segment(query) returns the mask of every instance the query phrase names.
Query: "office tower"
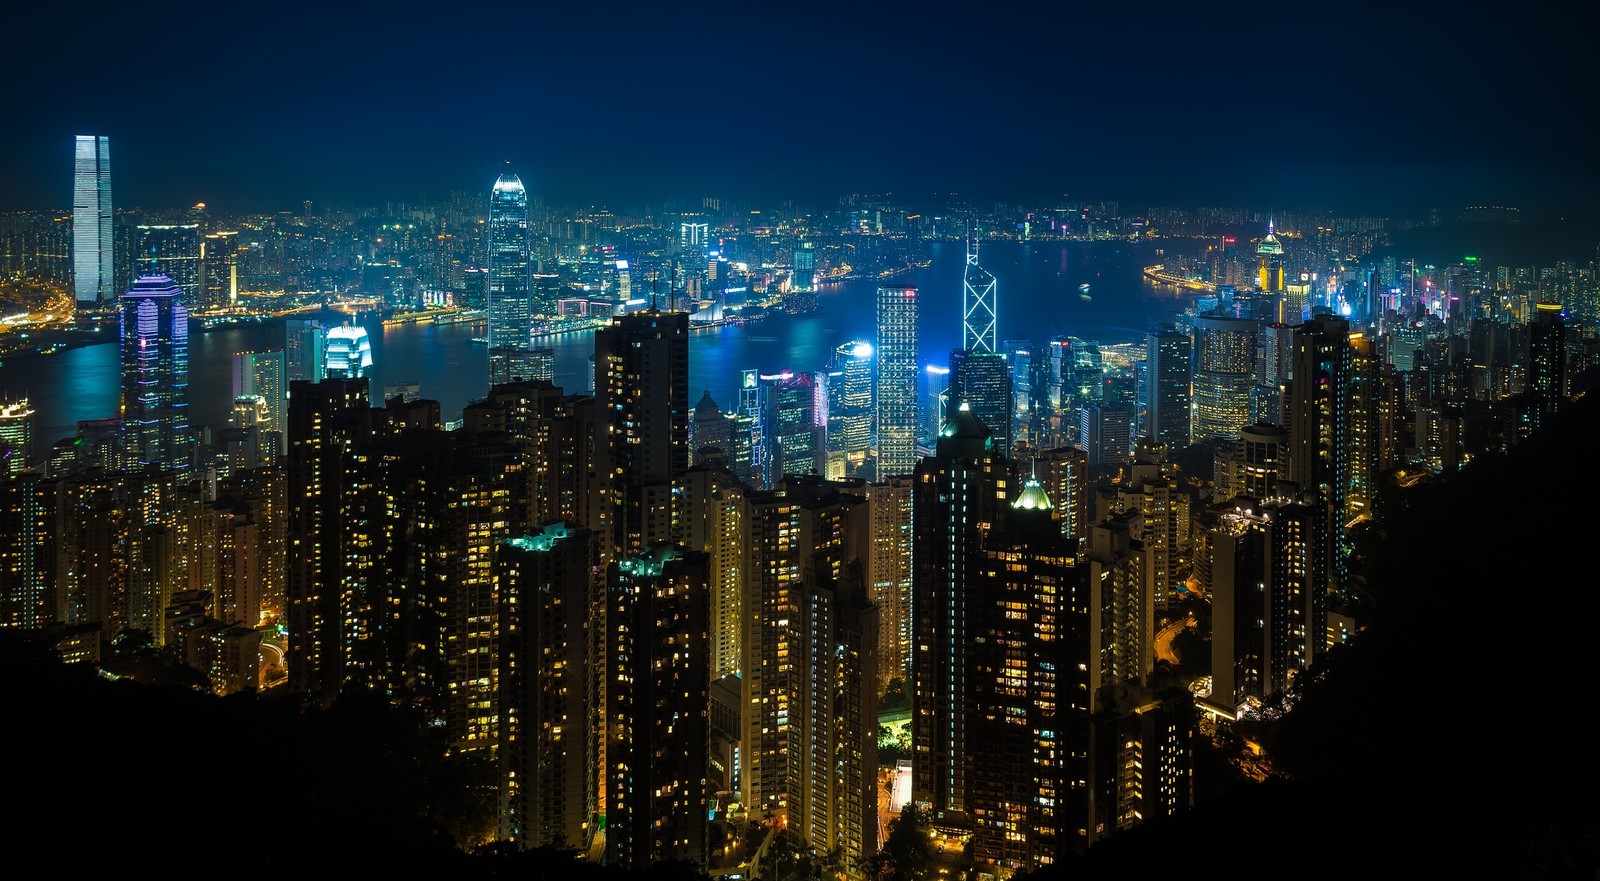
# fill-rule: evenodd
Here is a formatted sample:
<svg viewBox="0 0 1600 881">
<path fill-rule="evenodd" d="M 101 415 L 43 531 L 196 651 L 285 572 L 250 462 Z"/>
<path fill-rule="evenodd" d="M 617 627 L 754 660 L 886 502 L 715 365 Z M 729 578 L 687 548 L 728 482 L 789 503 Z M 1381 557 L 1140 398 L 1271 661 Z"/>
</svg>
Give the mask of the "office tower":
<svg viewBox="0 0 1600 881">
<path fill-rule="evenodd" d="M 1180 450 L 1189 445 L 1190 431 L 1190 372 L 1192 348 L 1187 335 L 1171 330 L 1159 330 L 1147 334 L 1145 342 L 1145 362 L 1147 395 L 1146 404 L 1146 417 L 1141 426 L 1143 433 L 1175 450 Z"/>
<path fill-rule="evenodd" d="M 742 644 L 744 623 L 742 617 L 746 545 L 746 499 L 753 490 L 730 471 L 724 462 L 713 464 L 698 464 L 686 473 L 682 495 L 684 511 L 680 519 L 681 544 L 689 549 L 706 553 L 708 558 L 708 585 L 710 608 L 711 669 L 713 678 L 738 675 L 742 668 Z"/>
<path fill-rule="evenodd" d="M 1315 502 L 1283 498 L 1265 502 L 1242 496 L 1223 504 L 1209 534 L 1212 611 L 1212 659 L 1213 691 L 1207 702 L 1231 716 L 1239 712 L 1247 702 L 1259 702 L 1285 689 L 1324 650 L 1328 595 L 1326 589 L 1326 557 L 1318 549 L 1325 541 L 1317 534 L 1326 527 L 1325 507 Z"/>
<path fill-rule="evenodd" d="M 1257 247 L 1258 262 L 1257 287 L 1260 291 L 1279 292 L 1284 290 L 1283 246 L 1276 236 L 1272 224 L 1269 223 L 1269 231 Z M 1299 319 L 1291 318 L 1289 323 L 1294 323 Z"/>
<path fill-rule="evenodd" d="M 329 328 L 326 337 L 326 361 L 325 376 L 334 379 L 352 379 L 370 376 L 373 363 L 370 338 L 364 327 L 347 322 L 338 327 Z"/>
<path fill-rule="evenodd" d="M 1055 507 L 1036 480 L 1029 479 L 1007 512 L 1002 527 L 989 534 L 969 575 L 963 610 L 971 643 L 965 650 L 967 688 L 961 708 L 964 719 L 943 721 L 966 727 L 967 807 L 975 833 L 969 846 L 978 860 L 1014 866 L 1021 872 L 1056 862 L 1066 847 L 1076 847 L 1086 807 L 1081 786 L 1089 704 L 1087 689 L 1088 611 L 1075 559 L 1076 543 L 1064 536 L 1055 518 Z"/>
<path fill-rule="evenodd" d="M 819 386 L 816 374 L 784 372 L 774 377 L 763 377 L 761 381 L 772 383 L 768 399 L 772 408 L 770 421 L 775 430 L 777 459 L 775 469 L 777 474 L 824 475 L 827 467 L 826 429 L 828 417 L 824 386 Z"/>
<path fill-rule="evenodd" d="M 181 291 L 181 301 L 188 311 L 198 311 L 205 308 L 200 289 L 201 235 L 197 224 L 176 224 L 146 225 L 136 226 L 135 235 L 136 246 L 133 256 L 133 271 L 136 276 L 167 275 Z"/>
<path fill-rule="evenodd" d="M 327 330 L 318 319 L 285 319 L 285 389 L 295 381 L 320 382 L 326 377 L 326 338 Z"/>
<path fill-rule="evenodd" d="M 32 423 L 34 412 L 26 397 L 16 401 L 0 401 L 0 481 L 15 476 L 32 463 Z"/>
<path fill-rule="evenodd" d="M 915 286 L 883 285 L 878 288 L 876 313 L 878 370 L 875 394 L 876 404 L 877 475 L 880 480 L 893 476 L 912 473 L 917 461 L 917 402 L 916 398 L 918 321 L 917 292 Z"/>
<path fill-rule="evenodd" d="M 1010 373 L 1004 355 L 996 352 L 981 352 L 970 350 L 952 350 L 950 357 L 949 391 L 951 396 L 946 407 L 964 404 L 969 405 L 972 412 L 990 431 L 996 452 L 1003 456 L 1010 454 L 1010 428 L 1012 423 L 1013 395 Z"/>
<path fill-rule="evenodd" d="M 608 560 L 634 556 L 673 539 L 677 503 L 674 494 L 689 463 L 688 344 L 688 315 L 684 312 L 661 312 L 654 309 L 613 317 L 609 325 L 595 332 L 595 389 L 599 405 L 600 473 L 606 476 L 601 492 L 608 502 L 601 505 Z"/>
<path fill-rule="evenodd" d="M 166 275 L 141 276 L 121 299 L 120 328 L 121 373 L 122 386 L 120 414 L 126 468 L 137 470 L 153 465 L 164 469 L 183 470 L 191 466 L 193 456 L 188 397 L 188 322 L 180 291 Z"/>
<path fill-rule="evenodd" d="M 794 247 L 792 253 L 792 270 L 790 288 L 790 293 L 813 293 L 815 288 L 816 254 L 814 242 L 804 241 Z"/>
<path fill-rule="evenodd" d="M 81 306 L 94 307 L 115 297 L 113 270 L 113 217 L 108 137 L 102 136 L 79 135 L 75 139 L 75 171 L 72 231 L 73 279 L 76 301 Z"/>
<path fill-rule="evenodd" d="M 872 601 L 879 609 L 880 631 L 880 653 L 878 669 L 884 685 L 893 677 L 908 681 L 912 668 L 912 577 L 912 479 L 909 474 L 866 485 L 869 527 L 869 537 L 866 551 L 867 575 Z"/>
<path fill-rule="evenodd" d="M 977 246 L 969 231 L 968 246 L 963 276 L 963 333 L 961 349 L 970 353 L 997 354 L 997 302 L 995 277 L 978 263 Z"/>
<path fill-rule="evenodd" d="M 285 428 L 285 409 L 287 401 L 287 385 L 284 379 L 285 367 L 285 353 L 281 351 L 237 353 L 233 360 L 233 395 L 235 399 L 246 396 L 258 396 L 266 403 L 267 419 L 265 424 L 257 424 L 264 437 L 271 432 L 277 433 L 278 441 L 273 453 L 282 453 L 281 438 Z"/>
<path fill-rule="evenodd" d="M 15 472 L 7 478 L 0 477 L 0 628 L 34 629 L 59 620 L 55 601 L 57 549 L 55 526 L 58 481 L 48 479 L 38 472 Z"/>
<path fill-rule="evenodd" d="M 763 382 L 756 370 L 742 370 L 738 407 L 730 420 L 730 467 L 739 478 L 757 489 L 771 489 L 781 474 L 776 471 L 777 459 L 775 428 L 771 423 L 770 383 Z"/>
<path fill-rule="evenodd" d="M 1032 459 L 1033 471 L 1047 497 L 1051 499 L 1056 511 L 1056 521 L 1064 536 L 1082 541 L 1087 537 L 1091 516 L 1088 504 L 1089 471 L 1087 454 L 1083 450 L 1073 447 L 1058 447 L 1042 451 Z"/>
<path fill-rule="evenodd" d="M 550 348 L 534 348 L 525 346 L 520 348 L 502 347 L 491 352 L 491 385 L 537 380 L 554 381 L 554 350 Z"/>
<path fill-rule="evenodd" d="M 236 305 L 238 296 L 237 257 L 239 246 L 238 233 L 234 231 L 219 231 L 205 234 L 201 241 L 198 287 L 200 308 L 206 310 L 231 308 Z"/>
<path fill-rule="evenodd" d="M 1312 283 L 1315 277 L 1311 273 L 1301 272 L 1297 279 L 1290 280 L 1283 285 L 1278 312 L 1278 321 L 1290 324 L 1300 324 L 1312 313 L 1313 301 Z"/>
<path fill-rule="evenodd" d="M 508 376 L 506 369 L 498 364 L 511 352 L 530 347 L 533 318 L 533 301 L 529 212 L 527 192 L 517 175 L 507 172 L 499 177 L 492 188 L 487 229 L 488 309 L 487 330 L 491 376 Z"/>
<path fill-rule="evenodd" d="M 361 563 L 344 549 L 342 521 L 351 515 L 352 495 L 361 478 L 345 466 L 346 448 L 371 434 L 373 422 L 366 378 L 291 382 L 288 412 L 287 534 L 293 536 L 286 564 L 286 598 L 289 641 L 285 657 L 290 691 L 307 693 L 318 699 L 332 699 L 344 682 L 344 621 L 350 617 L 347 607 L 357 599 L 346 592 Z"/>
<path fill-rule="evenodd" d="M 919 375 L 918 404 L 919 446 L 932 446 L 944 424 L 946 408 L 949 396 L 949 367 L 944 365 L 927 364 Z"/>
<path fill-rule="evenodd" d="M 1340 520 L 1346 524 L 1371 517 L 1380 473 L 1381 453 L 1384 447 L 1383 432 L 1384 392 L 1377 341 L 1360 332 L 1349 333 L 1350 367 L 1347 443 L 1348 447 L 1348 462 L 1347 493 Z"/>
<path fill-rule="evenodd" d="M 457 299 L 457 305 L 464 309 L 481 310 L 487 308 L 488 270 L 483 266 L 466 266 L 462 271 L 461 291 Z"/>
<path fill-rule="evenodd" d="M 1087 602 L 1090 615 L 1089 694 L 1095 711 L 1101 710 L 1113 696 L 1113 688 L 1128 683 L 1144 684 L 1154 664 L 1154 603 L 1147 590 L 1147 556 L 1141 539 L 1142 515 L 1138 510 L 1129 510 L 1104 518 L 1090 527 L 1087 545 L 1081 556 L 1087 563 L 1089 588 Z"/>
<path fill-rule="evenodd" d="M 498 675 L 499 838 L 525 848 L 555 846 L 587 851 L 594 832 L 593 764 L 590 755 L 591 724 L 595 716 L 589 704 L 591 674 L 588 617 L 591 600 L 590 563 L 594 553 L 592 532 L 556 521 L 495 545 L 494 563 L 498 594 L 500 645 Z"/>
<path fill-rule="evenodd" d="M 1193 320 L 1193 417 L 1190 441 L 1195 442 L 1216 439 L 1232 439 L 1240 427 L 1250 424 L 1250 388 L 1255 365 L 1256 321 L 1247 319 L 1200 316 Z"/>
<path fill-rule="evenodd" d="M 709 390 L 705 390 L 694 410 L 691 426 L 692 462 L 698 465 L 713 449 L 725 458 L 731 456 L 732 428 L 730 418 L 722 412 L 710 395 Z"/>
<path fill-rule="evenodd" d="M 1132 437 L 1133 414 L 1128 406 L 1091 401 L 1079 408 L 1079 438 L 1077 446 L 1085 452 L 1088 466 L 1092 474 L 1114 469 L 1128 461 Z"/>
<path fill-rule="evenodd" d="M 972 812 L 969 758 L 974 749 L 968 727 L 973 659 L 969 653 L 977 643 L 969 610 L 976 600 L 972 593 L 986 533 L 997 526 L 1009 499 L 1010 462 L 995 455 L 989 431 L 973 414 L 968 405 L 961 403 L 941 433 L 934 455 L 918 461 L 913 489 L 913 744 L 913 799 L 929 804 L 936 822 L 963 822 Z"/>
<path fill-rule="evenodd" d="M 826 374 L 828 477 L 835 478 L 859 475 L 867 465 L 872 442 L 874 349 L 869 341 L 847 341 L 836 348 Z"/>
<path fill-rule="evenodd" d="M 1251 393 L 1251 415 L 1253 423 L 1283 424 L 1282 395 L 1291 376 L 1294 326 L 1274 321 L 1259 325 L 1257 340 L 1256 373 Z"/>
<path fill-rule="evenodd" d="M 1327 508 L 1331 559 L 1331 567 L 1325 569 L 1334 580 L 1330 587 L 1339 591 L 1345 587 L 1345 525 L 1353 472 L 1351 454 L 1352 354 L 1348 321 L 1334 316 L 1320 314 L 1294 330 L 1293 377 L 1285 394 L 1285 410 L 1288 434 L 1287 478 L 1305 492 L 1314 493 Z"/>
<path fill-rule="evenodd" d="M 1012 393 L 1011 425 L 1009 435 L 1020 445 L 1026 440 L 1030 446 L 1036 446 L 1031 442 L 1032 434 L 1032 344 L 1026 340 L 1007 340 L 1003 345 L 1007 362 Z"/>
<path fill-rule="evenodd" d="M 683 860 L 702 868 L 705 864 L 709 689 L 707 562 L 704 554 L 657 546 L 612 562 L 607 570 L 605 614 L 605 770 L 606 864 L 641 871 L 662 860 Z"/>
</svg>

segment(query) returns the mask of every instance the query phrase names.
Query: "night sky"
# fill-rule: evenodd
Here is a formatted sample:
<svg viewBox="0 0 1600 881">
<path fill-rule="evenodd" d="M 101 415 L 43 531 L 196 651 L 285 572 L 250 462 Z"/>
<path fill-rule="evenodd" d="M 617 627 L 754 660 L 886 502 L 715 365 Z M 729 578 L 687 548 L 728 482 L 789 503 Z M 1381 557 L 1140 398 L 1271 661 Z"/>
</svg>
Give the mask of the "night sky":
<svg viewBox="0 0 1600 881">
<path fill-rule="evenodd" d="M 505 160 L 547 201 L 625 204 L 701 195 L 820 204 L 843 192 L 890 192 L 910 198 L 954 191 L 980 200 L 1117 199 L 1132 205 L 1223 205 L 1404 213 L 1474 204 L 1512 204 L 1529 211 L 1583 208 L 1600 194 L 1591 154 L 1598 65 L 1583 22 L 1528 4 L 1420 13 L 1401 3 L 964 3 L 506 3 L 352 4 L 295 1 L 197 4 L 40 2 L 7 12 L 0 66 L 0 210 L 70 207 L 72 135 L 110 135 L 117 207 L 168 208 L 205 200 L 222 212 L 284 209 L 309 200 L 420 200 L 487 188 Z"/>
</svg>

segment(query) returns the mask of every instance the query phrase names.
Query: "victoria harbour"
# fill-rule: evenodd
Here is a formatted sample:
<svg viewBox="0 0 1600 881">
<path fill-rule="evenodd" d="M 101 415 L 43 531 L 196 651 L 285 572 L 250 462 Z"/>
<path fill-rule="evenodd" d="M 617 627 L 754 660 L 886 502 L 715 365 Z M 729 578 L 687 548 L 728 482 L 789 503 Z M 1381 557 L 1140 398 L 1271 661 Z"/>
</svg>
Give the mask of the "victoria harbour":
<svg viewBox="0 0 1600 881">
<path fill-rule="evenodd" d="M 1162 259 L 1155 245 L 1138 242 L 999 242 L 982 248 L 983 259 L 999 279 L 999 338 L 1035 341 L 1066 334 L 1104 343 L 1138 340 L 1154 325 L 1171 322 L 1193 297 L 1142 279 L 1143 266 Z M 689 381 L 693 399 L 707 390 L 724 409 L 736 401 L 741 370 L 767 372 L 821 370 L 842 342 L 875 339 L 874 279 L 854 279 L 821 287 L 818 312 L 804 315 L 773 314 L 761 319 L 698 330 L 691 336 Z M 386 387 L 416 383 L 420 397 L 438 400 L 447 419 L 481 396 L 489 363 L 485 346 L 474 342 L 481 324 L 383 324 L 375 313 L 360 319 L 371 335 L 373 356 L 372 395 L 379 398 Z M 9 359 L 0 370 L 0 396 L 27 397 L 35 408 L 39 437 L 48 441 L 73 436 L 78 422 L 117 415 L 120 365 L 117 344 L 109 341 L 39 356 Z M 190 333 L 189 394 L 195 427 L 226 427 L 232 400 L 232 359 L 235 354 L 283 348 L 283 322 Z M 931 264 L 885 281 L 917 286 L 921 299 L 919 362 L 943 365 L 960 340 L 961 275 L 964 252 L 961 243 L 933 243 Z M 538 340 L 555 351 L 555 384 L 572 394 L 593 391 L 593 331 L 577 331 Z M 351 317 L 327 310 L 324 322 L 335 324 Z"/>
</svg>

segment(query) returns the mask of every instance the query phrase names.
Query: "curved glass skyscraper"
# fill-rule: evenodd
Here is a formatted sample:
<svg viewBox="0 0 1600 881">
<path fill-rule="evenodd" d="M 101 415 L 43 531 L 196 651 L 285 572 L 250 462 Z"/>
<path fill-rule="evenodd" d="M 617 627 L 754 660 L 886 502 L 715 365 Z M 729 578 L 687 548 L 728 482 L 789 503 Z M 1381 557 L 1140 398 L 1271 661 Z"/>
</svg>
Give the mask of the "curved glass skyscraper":
<svg viewBox="0 0 1600 881">
<path fill-rule="evenodd" d="M 113 298 L 113 223 L 108 138 L 104 136 L 80 135 L 75 137 L 75 163 L 73 225 L 73 262 L 75 295 L 78 303 L 93 306 Z"/>
<path fill-rule="evenodd" d="M 492 189 L 487 232 L 487 296 L 488 306 L 487 339 L 490 350 L 491 381 L 506 381 L 512 353 L 530 348 L 533 310 L 529 209 L 526 191 L 518 176 L 507 171 L 498 178 Z"/>
</svg>

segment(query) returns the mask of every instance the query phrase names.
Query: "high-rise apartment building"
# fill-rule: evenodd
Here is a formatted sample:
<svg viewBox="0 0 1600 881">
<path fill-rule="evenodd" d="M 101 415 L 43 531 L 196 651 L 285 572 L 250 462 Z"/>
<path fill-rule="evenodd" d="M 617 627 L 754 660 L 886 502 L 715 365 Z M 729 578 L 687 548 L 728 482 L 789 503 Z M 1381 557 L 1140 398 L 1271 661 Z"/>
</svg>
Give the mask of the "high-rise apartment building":
<svg viewBox="0 0 1600 881">
<path fill-rule="evenodd" d="M 1056 509 L 1056 521 L 1064 536 L 1081 541 L 1086 539 L 1092 515 L 1089 505 L 1089 471 L 1087 454 L 1083 450 L 1073 447 L 1059 447 L 1039 452 L 1032 460 L 1033 474 Z"/>
<path fill-rule="evenodd" d="M 909 682 L 912 665 L 912 476 L 902 475 L 866 485 L 870 534 L 867 550 L 867 577 L 873 602 L 879 609 L 880 630 L 878 671 L 885 684 L 893 677 Z"/>
<path fill-rule="evenodd" d="M 973 660 L 971 654 L 978 641 L 970 611 L 985 536 L 998 525 L 1010 493 L 1010 462 L 995 454 L 989 431 L 962 403 L 942 431 L 934 454 L 918 462 L 913 485 L 913 636 L 913 795 L 916 802 L 929 804 L 936 822 L 968 822 L 973 808 L 970 757 L 974 749 L 970 730 Z"/>
<path fill-rule="evenodd" d="M 1330 315 L 1318 315 L 1294 330 L 1293 375 L 1284 397 L 1288 435 L 1287 476 L 1303 492 L 1314 493 L 1327 510 L 1330 565 L 1324 569 L 1333 580 L 1332 589 L 1343 589 L 1345 582 L 1344 526 L 1353 478 L 1352 422 L 1353 354 L 1349 324 L 1345 319 Z"/>
<path fill-rule="evenodd" d="M 1133 414 L 1127 405 L 1089 401 L 1079 408 L 1078 448 L 1085 452 L 1088 466 L 1095 473 L 1115 468 L 1129 460 L 1132 437 Z"/>
<path fill-rule="evenodd" d="M 607 570 L 604 622 L 604 699 L 605 863 L 639 871 L 663 860 L 682 860 L 703 868 L 706 861 L 706 803 L 710 684 L 706 555 L 659 546 L 617 559 Z"/>
<path fill-rule="evenodd" d="M 531 255 L 531 237 L 528 195 L 518 175 L 507 172 L 499 176 L 491 191 L 487 229 L 487 297 L 488 301 L 487 338 L 490 351 L 490 376 L 509 377 L 507 369 L 497 363 L 516 351 L 530 347 L 533 322 L 533 299 Z"/>
<path fill-rule="evenodd" d="M 113 218 L 109 142 L 106 136 L 78 135 L 75 139 L 75 164 L 72 232 L 73 282 L 77 304 L 92 307 L 110 300 L 115 295 L 113 248 Z"/>
<path fill-rule="evenodd" d="M 185 470 L 192 466 L 193 455 L 188 396 L 188 317 L 179 288 L 166 275 L 141 276 L 121 299 L 120 319 L 121 387 L 120 414 L 125 466 L 137 470 L 151 465 L 170 470 Z"/>
<path fill-rule="evenodd" d="M 608 559 L 620 559 L 672 541 L 678 504 L 675 494 L 689 465 L 688 340 L 688 313 L 648 310 L 613 317 L 609 325 L 595 332 L 595 388 L 599 406 L 599 455 L 604 501 L 600 507 L 606 533 Z"/>
<path fill-rule="evenodd" d="M 917 465 L 917 378 L 918 303 L 916 287 L 904 285 L 883 285 L 878 288 L 876 314 L 878 371 L 875 395 L 876 410 L 877 476 L 881 480 L 892 476 L 910 474 Z"/>
</svg>

